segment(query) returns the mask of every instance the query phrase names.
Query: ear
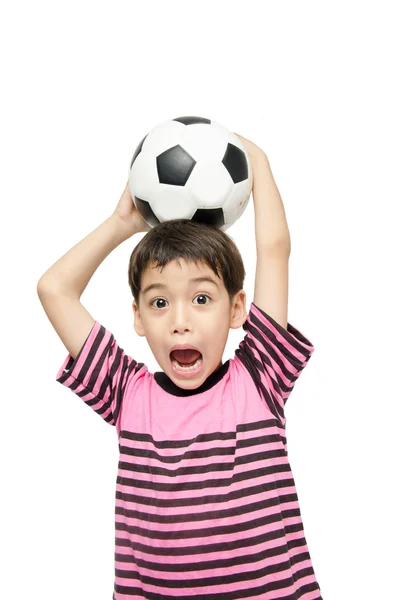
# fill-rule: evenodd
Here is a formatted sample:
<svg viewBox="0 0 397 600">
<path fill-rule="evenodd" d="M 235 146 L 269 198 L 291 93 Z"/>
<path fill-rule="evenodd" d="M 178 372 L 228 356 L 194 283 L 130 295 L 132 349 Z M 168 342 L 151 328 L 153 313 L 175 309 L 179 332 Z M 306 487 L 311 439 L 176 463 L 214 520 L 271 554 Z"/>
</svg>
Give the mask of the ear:
<svg viewBox="0 0 397 600">
<path fill-rule="evenodd" d="M 134 299 L 132 306 L 133 307 L 134 319 L 134 328 L 137 334 L 141 337 L 145 337 L 145 333 L 142 322 L 138 307 Z"/>
<path fill-rule="evenodd" d="M 240 290 L 234 297 L 231 312 L 229 327 L 233 329 L 237 329 L 241 327 L 247 319 L 246 302 L 246 295 L 244 290 Z"/>
</svg>

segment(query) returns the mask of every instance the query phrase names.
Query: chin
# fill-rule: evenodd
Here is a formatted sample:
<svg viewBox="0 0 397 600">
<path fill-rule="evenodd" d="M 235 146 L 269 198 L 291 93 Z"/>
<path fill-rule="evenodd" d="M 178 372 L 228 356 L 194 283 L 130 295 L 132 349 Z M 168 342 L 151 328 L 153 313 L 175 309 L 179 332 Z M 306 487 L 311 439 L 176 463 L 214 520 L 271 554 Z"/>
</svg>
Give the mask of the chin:
<svg viewBox="0 0 397 600">
<path fill-rule="evenodd" d="M 170 375 L 170 377 L 175 384 L 179 387 L 185 389 L 195 389 L 201 386 L 204 381 L 205 381 L 206 377 L 201 372 L 197 377 L 187 378 L 179 378 L 173 371 Z"/>
<path fill-rule="evenodd" d="M 202 385 L 203 381 L 192 383 L 194 382 L 176 381 L 174 380 L 175 385 L 182 389 L 189 390 L 193 390 L 198 388 Z"/>
</svg>

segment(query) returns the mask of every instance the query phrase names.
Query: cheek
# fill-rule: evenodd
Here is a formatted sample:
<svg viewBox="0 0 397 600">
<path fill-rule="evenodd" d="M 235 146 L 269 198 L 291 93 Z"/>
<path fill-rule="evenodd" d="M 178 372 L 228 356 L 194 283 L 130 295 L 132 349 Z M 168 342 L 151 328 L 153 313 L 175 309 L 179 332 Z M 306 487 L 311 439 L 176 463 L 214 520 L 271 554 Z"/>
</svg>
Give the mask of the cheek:
<svg viewBox="0 0 397 600">
<path fill-rule="evenodd" d="M 207 349 L 211 352 L 215 352 L 221 347 L 223 347 L 229 331 L 228 322 L 225 322 L 224 318 L 219 318 L 210 322 L 211 323 L 206 322 L 205 327 L 205 332 L 203 336 Z"/>
</svg>

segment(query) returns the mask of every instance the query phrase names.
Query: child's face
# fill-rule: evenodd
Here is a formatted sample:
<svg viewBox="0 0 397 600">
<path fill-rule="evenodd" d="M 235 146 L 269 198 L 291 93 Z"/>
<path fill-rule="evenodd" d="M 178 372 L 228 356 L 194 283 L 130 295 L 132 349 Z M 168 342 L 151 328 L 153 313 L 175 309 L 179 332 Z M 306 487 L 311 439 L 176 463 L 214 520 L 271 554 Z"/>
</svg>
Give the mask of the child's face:
<svg viewBox="0 0 397 600">
<path fill-rule="evenodd" d="M 230 328 L 236 329 L 242 326 L 247 317 L 245 292 L 241 290 L 235 295 L 231 307 L 228 294 L 223 282 L 205 263 L 196 264 L 179 258 L 179 263 L 175 260 L 167 264 L 161 271 L 153 266 L 146 268 L 141 277 L 140 308 L 133 302 L 135 332 L 145 337 L 159 365 L 175 384 L 184 389 L 196 389 L 218 368 L 222 365 L 222 357 Z M 170 349 L 177 344 L 188 344 L 197 348 L 202 354 L 202 369 L 198 375 L 185 378 L 178 375 L 173 369 L 170 357 Z M 207 281 L 195 282 L 190 280 L 199 277 L 210 277 L 216 284 Z M 146 288 L 156 282 L 165 286 L 146 291 Z"/>
</svg>

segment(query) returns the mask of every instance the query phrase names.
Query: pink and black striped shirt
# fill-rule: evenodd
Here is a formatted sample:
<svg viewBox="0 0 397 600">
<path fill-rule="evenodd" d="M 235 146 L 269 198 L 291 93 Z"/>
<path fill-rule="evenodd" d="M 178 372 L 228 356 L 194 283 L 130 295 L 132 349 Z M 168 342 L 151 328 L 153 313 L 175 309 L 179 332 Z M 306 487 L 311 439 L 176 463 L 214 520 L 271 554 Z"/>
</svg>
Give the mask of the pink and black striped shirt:
<svg viewBox="0 0 397 600">
<path fill-rule="evenodd" d="M 71 390 L 117 431 L 120 451 L 116 488 L 115 515 L 115 578 L 113 600 L 173 600 L 238 600 L 247 598 L 273 600 L 321 600 L 321 591 L 314 572 L 304 532 L 295 484 L 289 463 L 285 433 L 285 404 L 297 379 L 315 350 L 311 342 L 290 324 L 284 329 L 269 315 L 252 302 L 243 328 L 246 333 L 234 355 L 209 376 L 201 386 L 193 390 L 180 389 L 164 372 L 150 373 L 144 364 L 125 354 L 110 331 L 97 321 L 75 360 L 69 353 L 55 379 Z"/>
</svg>

